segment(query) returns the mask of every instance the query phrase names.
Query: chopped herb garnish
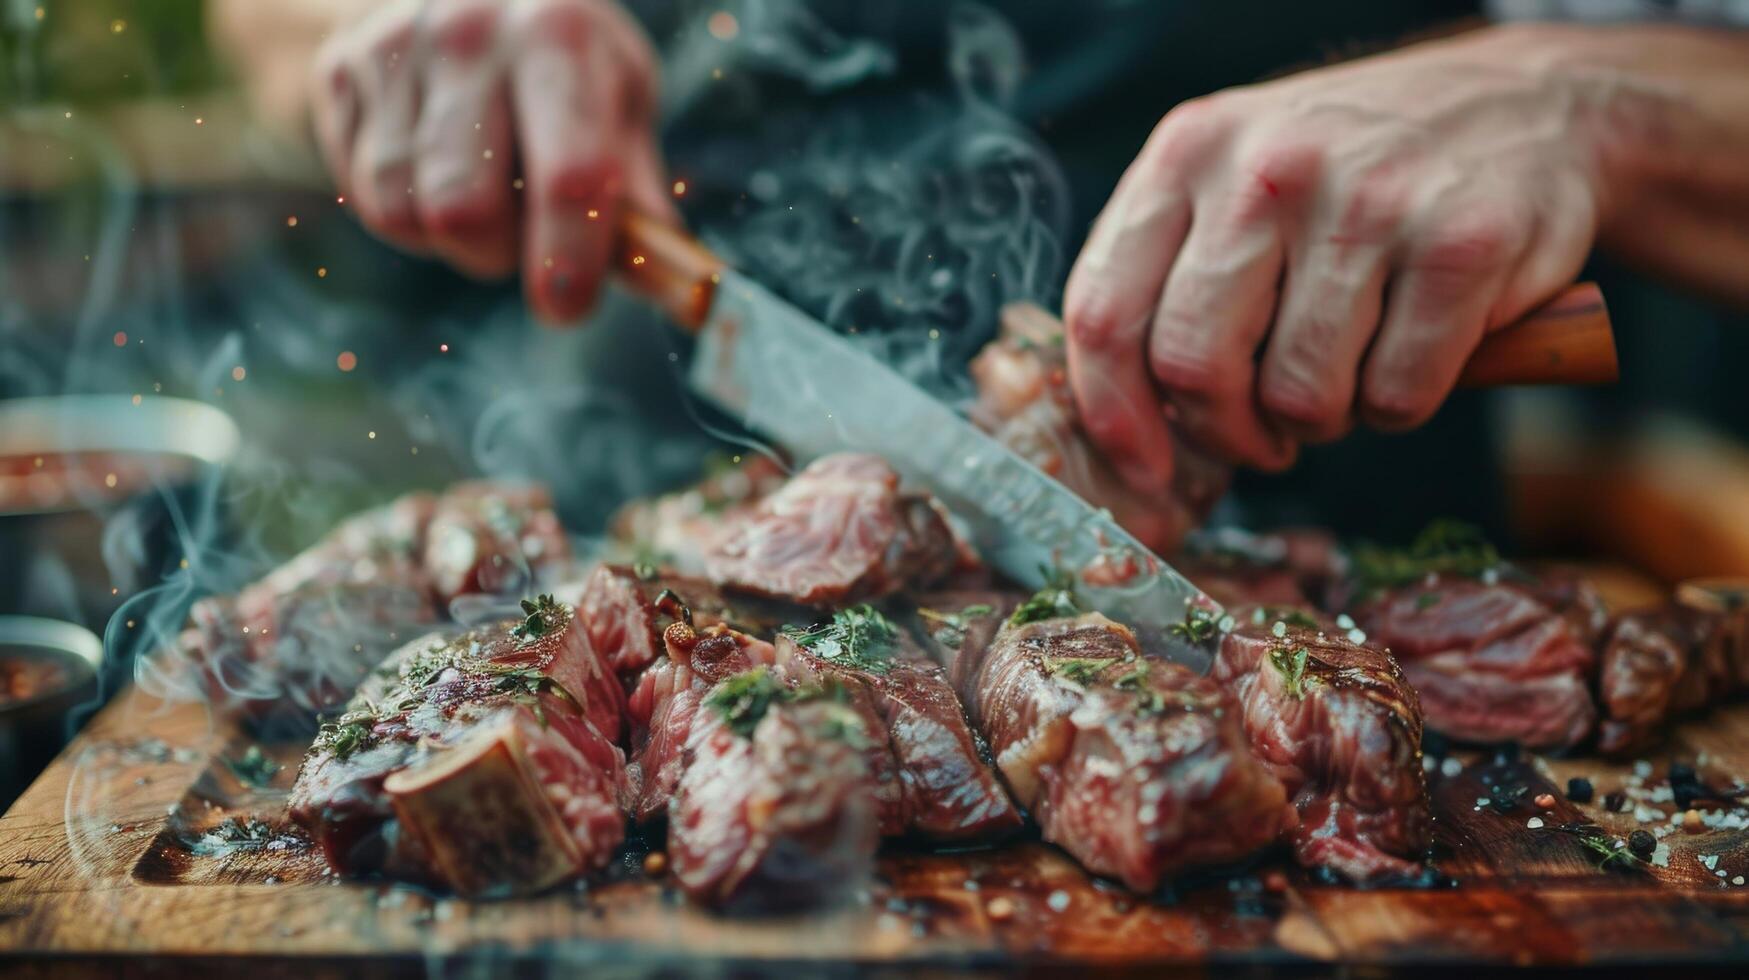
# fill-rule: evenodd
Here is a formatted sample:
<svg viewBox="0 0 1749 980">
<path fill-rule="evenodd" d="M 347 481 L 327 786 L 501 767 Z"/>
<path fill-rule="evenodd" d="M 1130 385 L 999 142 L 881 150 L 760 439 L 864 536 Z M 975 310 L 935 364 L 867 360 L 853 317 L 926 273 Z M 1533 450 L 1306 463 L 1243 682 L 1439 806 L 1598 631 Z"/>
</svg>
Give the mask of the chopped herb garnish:
<svg viewBox="0 0 1749 980">
<path fill-rule="evenodd" d="M 750 737 L 774 700 L 781 697 L 785 689 L 772 675 L 767 668 L 760 666 L 733 676 L 720 683 L 707 697 L 706 704 L 719 713 L 730 730 L 744 737 Z"/>
<path fill-rule="evenodd" d="M 830 711 L 820 728 L 820 732 L 824 737 L 840 741 L 859 751 L 867 748 L 869 744 L 867 733 L 860 716 L 850 709 L 840 707 Z"/>
<path fill-rule="evenodd" d="M 1361 588 L 1368 591 L 1411 584 L 1432 575 L 1448 574 L 1475 578 L 1502 565 L 1498 551 L 1474 526 L 1451 520 L 1440 520 L 1429 524 L 1407 548 L 1386 548 L 1374 545 L 1360 545 L 1351 550 L 1350 561 L 1353 577 Z"/>
<path fill-rule="evenodd" d="M 657 575 L 657 570 L 654 564 L 646 561 L 637 561 L 632 566 L 634 576 L 640 580 L 646 582 L 653 581 Z"/>
<path fill-rule="evenodd" d="M 1051 658 L 1046 661 L 1046 669 L 1052 675 L 1084 687 L 1092 683 L 1111 661 L 1091 658 Z"/>
<path fill-rule="evenodd" d="M 1217 627 L 1217 620 L 1211 611 L 1198 607 L 1191 607 L 1187 611 L 1183 622 L 1168 626 L 1168 633 L 1195 645 L 1200 645 L 1215 635 Z"/>
<path fill-rule="evenodd" d="M 897 625 L 869 604 L 860 604 L 835 612 L 830 623 L 810 628 L 788 626 L 782 631 L 798 645 L 819 657 L 847 666 L 884 673 L 891 667 L 891 659 L 899 634 Z"/>
<path fill-rule="evenodd" d="M 926 620 L 940 625 L 930 634 L 937 642 L 951 649 L 959 649 L 964 643 L 966 630 L 971 619 L 993 614 L 995 610 L 991 605 L 979 603 L 966 606 L 957 613 L 946 613 L 920 606 L 917 610 L 918 615 Z"/>
<path fill-rule="evenodd" d="M 1304 697 L 1306 686 L 1305 672 L 1310 658 L 1309 650 L 1303 646 L 1290 651 L 1284 648 L 1271 649 L 1268 654 L 1270 664 L 1282 675 L 1285 690 L 1289 696 L 1297 700 Z"/>
<path fill-rule="evenodd" d="M 225 758 L 226 765 L 240 781 L 249 786 L 257 788 L 265 788 L 271 785 L 273 778 L 280 770 L 281 766 L 263 753 L 259 746 L 251 745 L 240 758 Z"/>
<path fill-rule="evenodd" d="M 354 717 L 358 712 L 350 712 L 335 722 L 325 723 L 320 727 L 312 748 L 319 751 L 327 751 L 338 759 L 345 759 L 368 745 L 371 735 L 371 723 L 375 718 L 358 719 Z"/>
<path fill-rule="evenodd" d="M 1424 592 L 1416 598 L 1415 606 L 1418 611 L 1424 611 L 1438 604 L 1443 599 L 1440 594 L 1433 592 Z"/>
<path fill-rule="evenodd" d="M 1073 577 L 1066 571 L 1043 569 L 1046 576 L 1046 585 L 1018 607 L 1008 619 L 1008 624 L 1016 626 L 1056 618 L 1066 618 L 1080 615 L 1083 611 L 1078 597 L 1074 590 Z"/>
<path fill-rule="evenodd" d="M 1567 823 L 1546 828 L 1554 831 L 1571 835 L 1583 846 L 1592 853 L 1600 869 L 1607 869 L 1614 865 L 1623 869 L 1636 867 L 1643 863 L 1643 858 L 1624 841 L 1605 831 L 1597 825 L 1584 823 Z"/>
<path fill-rule="evenodd" d="M 511 628 L 511 634 L 521 640 L 526 641 L 540 638 L 558 626 L 564 608 L 549 594 L 543 594 L 534 599 L 522 599 L 520 606 L 526 617 L 523 622 Z"/>
</svg>

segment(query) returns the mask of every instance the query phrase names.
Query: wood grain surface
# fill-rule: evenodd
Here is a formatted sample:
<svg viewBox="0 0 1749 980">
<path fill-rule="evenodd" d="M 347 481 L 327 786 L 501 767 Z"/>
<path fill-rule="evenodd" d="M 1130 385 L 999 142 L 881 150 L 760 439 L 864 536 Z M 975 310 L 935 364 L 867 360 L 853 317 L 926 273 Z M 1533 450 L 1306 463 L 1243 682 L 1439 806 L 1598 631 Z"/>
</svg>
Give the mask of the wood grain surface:
<svg viewBox="0 0 1749 980">
<path fill-rule="evenodd" d="M 50 975 L 198 965 L 268 976 L 471 970 L 533 957 L 544 964 L 682 968 L 732 963 L 752 972 L 819 968 L 846 961 L 871 969 L 1053 967 L 1205 970 L 1222 964 L 1272 970 L 1364 966 L 1386 973 L 1518 964 L 1630 969 L 1649 960 L 1729 972 L 1749 965 L 1749 889 L 1730 881 L 1749 872 L 1749 834 L 1739 828 L 1669 833 L 1669 866 L 1600 871 L 1590 853 L 1566 833 L 1527 829 L 1528 818 L 1594 820 L 1622 834 L 1642 825 L 1632 815 L 1604 812 L 1605 794 L 1639 782 L 1639 797 L 1655 792 L 1668 759 L 1698 761 L 1713 776 L 1749 773 L 1749 704 L 1686 722 L 1652 755 L 1653 775 L 1585 758 L 1505 761 L 1473 755 L 1433 774 L 1438 830 L 1437 865 L 1452 880 L 1437 887 L 1362 890 L 1321 883 L 1273 855 L 1236 874 L 1180 883 L 1174 893 L 1143 898 L 1089 877 L 1053 848 L 1036 842 L 954 854 L 889 850 L 863 904 L 831 912 L 774 919 L 721 918 L 692 909 L 642 867 L 642 851 L 634 847 L 606 879 L 528 900 L 468 902 L 383 882 L 339 882 L 299 837 L 284 830 L 279 807 L 300 750 L 294 742 L 267 747 L 287 765 L 264 790 L 244 786 L 224 763 L 257 743 L 233 728 L 213 724 L 202 705 L 167 706 L 136 690 L 113 702 L 0 822 L 0 946 L 13 968 Z M 268 842 L 206 853 L 202 835 L 232 818 L 259 818 L 275 828 Z M 1578 774 L 1593 780 L 1595 802 L 1541 811 L 1530 801 Z M 1477 804 L 1501 778 L 1525 783 L 1524 803 L 1507 813 Z"/>
</svg>

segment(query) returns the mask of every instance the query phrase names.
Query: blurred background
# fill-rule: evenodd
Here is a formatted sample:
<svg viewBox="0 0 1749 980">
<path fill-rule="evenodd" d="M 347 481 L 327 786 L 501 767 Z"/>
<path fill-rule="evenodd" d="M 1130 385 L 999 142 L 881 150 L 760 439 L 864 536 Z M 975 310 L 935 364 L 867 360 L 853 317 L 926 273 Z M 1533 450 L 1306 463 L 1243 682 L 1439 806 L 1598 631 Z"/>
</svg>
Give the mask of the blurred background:
<svg viewBox="0 0 1749 980">
<path fill-rule="evenodd" d="M 0 556 L 0 612 L 75 623 L 104 638 L 97 677 L 77 694 L 74 723 L 129 677 L 135 652 L 173 636 L 189 600 L 246 581 L 348 512 L 401 491 L 474 474 L 533 477 L 551 483 L 570 526 L 587 535 L 623 500 L 676 485 L 746 442 L 682 393 L 676 376 L 686 351 L 657 318 L 618 294 L 577 330 L 544 330 L 527 319 L 515 284 L 478 284 L 379 244 L 362 231 L 327 186 L 296 105 L 315 45 L 358 0 L 0 0 Z M 1088 223 L 1158 117 L 1187 97 L 1480 22 L 1476 3 L 1082 1 L 1075 4 L 633 0 L 664 59 L 662 138 L 689 222 L 732 261 L 841 329 L 876 347 L 945 398 L 965 396 L 964 360 L 993 334 L 998 305 L 1022 297 L 1052 305 Z M 1422 432 L 1323 446 L 1283 477 L 1243 477 L 1217 519 L 1252 526 L 1316 523 L 1350 536 L 1400 541 L 1436 516 L 1475 521 L 1520 555 L 1597 558 L 1649 580 L 1749 571 L 1748 326 L 1743 317 L 1599 262 L 1586 275 L 1601 282 L 1618 329 L 1623 381 L 1608 390 L 1461 394 Z M 65 471 L 45 491 L 42 468 Z"/>
</svg>

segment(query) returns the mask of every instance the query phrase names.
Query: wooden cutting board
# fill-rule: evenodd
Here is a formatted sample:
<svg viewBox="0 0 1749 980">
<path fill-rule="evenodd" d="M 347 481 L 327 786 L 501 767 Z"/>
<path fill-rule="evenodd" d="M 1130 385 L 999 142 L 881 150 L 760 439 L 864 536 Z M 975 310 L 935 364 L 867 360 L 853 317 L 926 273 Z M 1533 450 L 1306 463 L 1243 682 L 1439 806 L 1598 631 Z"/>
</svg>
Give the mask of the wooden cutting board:
<svg viewBox="0 0 1749 980">
<path fill-rule="evenodd" d="M 469 902 L 384 883 L 341 882 L 329 876 L 317 855 L 283 830 L 278 810 L 302 746 L 270 744 L 268 754 L 286 763 L 267 789 L 249 789 L 228 768 L 254 742 L 233 727 L 212 724 L 201 705 L 168 706 L 134 690 L 107 708 L 0 822 L 0 947 L 19 970 L 57 976 L 159 963 L 177 969 L 196 964 L 299 977 L 488 965 L 534 956 L 581 964 L 682 967 L 706 960 L 777 969 L 842 960 L 908 972 L 927 966 L 1097 965 L 1197 969 L 1217 964 L 1271 970 L 1322 964 L 1364 965 L 1388 974 L 1499 963 L 1627 968 L 1651 959 L 1700 969 L 1741 970 L 1749 961 L 1749 887 L 1730 884 L 1749 871 L 1749 831 L 1672 832 L 1668 867 L 1601 871 L 1585 848 L 1565 834 L 1527 829 L 1533 803 L 1504 814 L 1475 803 L 1503 778 L 1523 780 L 1526 801 L 1577 774 L 1592 779 L 1598 798 L 1634 779 L 1632 765 L 1526 758 L 1501 768 L 1482 758 L 1455 775 L 1434 774 L 1439 866 L 1456 884 L 1438 888 L 1361 890 L 1319 883 L 1274 855 L 1237 876 L 1181 885 L 1177 894 L 1144 899 L 1088 877 L 1056 850 L 1036 842 L 956 855 L 898 851 L 884 856 L 867 904 L 829 913 L 772 919 L 725 919 L 694 910 L 642 869 L 641 851 L 631 851 L 606 881 L 520 901 Z M 1737 705 L 1682 725 L 1654 757 L 1659 777 L 1668 758 L 1699 759 L 1714 773 L 1749 774 L 1749 705 Z M 207 830 L 253 814 L 274 827 L 268 840 L 221 846 Z M 1635 819 L 1561 801 L 1549 824 L 1584 815 L 1626 834 Z"/>
</svg>

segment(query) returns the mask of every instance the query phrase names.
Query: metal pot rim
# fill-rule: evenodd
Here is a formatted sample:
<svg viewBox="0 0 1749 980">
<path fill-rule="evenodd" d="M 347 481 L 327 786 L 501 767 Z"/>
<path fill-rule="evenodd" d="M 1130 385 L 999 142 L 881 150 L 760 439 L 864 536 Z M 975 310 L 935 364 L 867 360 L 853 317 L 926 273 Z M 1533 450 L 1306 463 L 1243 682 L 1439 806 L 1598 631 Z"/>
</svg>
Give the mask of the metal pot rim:
<svg viewBox="0 0 1749 980">
<path fill-rule="evenodd" d="M 73 683 L 51 690 L 41 692 L 29 698 L 0 706 L 0 715 L 20 712 L 37 703 L 61 696 L 97 674 L 101 667 L 104 643 L 95 633 L 75 623 L 43 617 L 19 615 L 0 615 L 0 646 L 32 648 L 70 654 L 89 665 L 91 672 L 86 678 L 76 678 Z"/>
</svg>

